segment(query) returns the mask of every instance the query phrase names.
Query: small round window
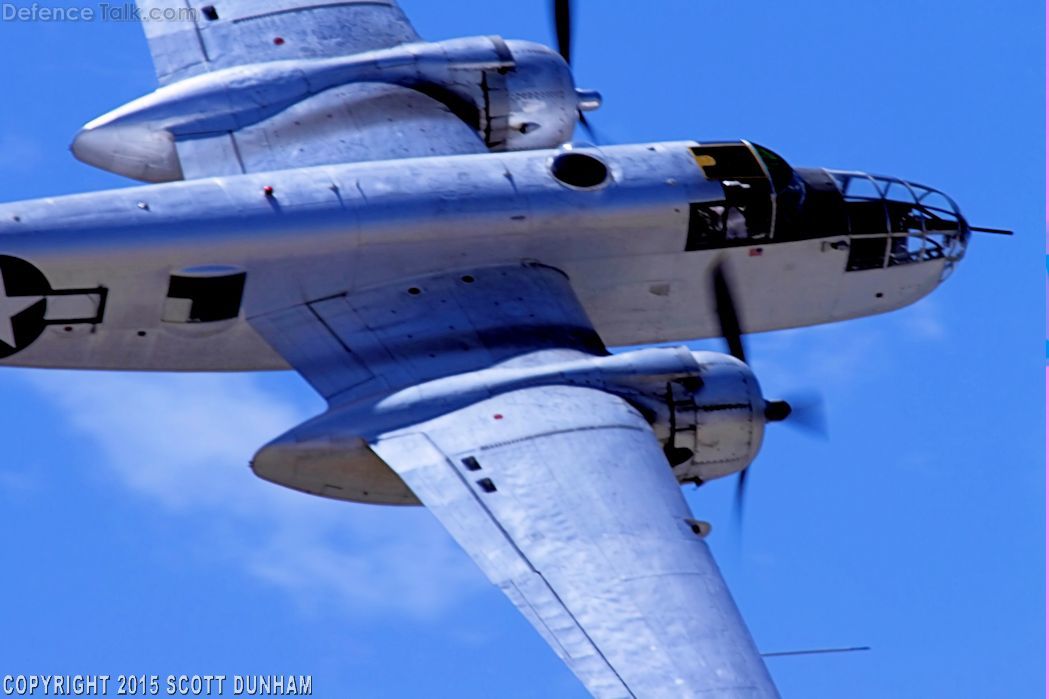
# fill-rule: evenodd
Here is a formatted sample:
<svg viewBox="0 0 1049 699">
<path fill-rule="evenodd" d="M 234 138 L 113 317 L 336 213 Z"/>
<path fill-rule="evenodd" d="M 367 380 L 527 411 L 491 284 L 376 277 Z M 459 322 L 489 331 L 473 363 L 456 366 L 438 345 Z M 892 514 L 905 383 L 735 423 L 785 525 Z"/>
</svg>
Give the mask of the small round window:
<svg viewBox="0 0 1049 699">
<path fill-rule="evenodd" d="M 609 175 L 608 168 L 600 159 L 588 154 L 576 152 L 563 152 L 555 157 L 551 166 L 551 171 L 555 178 L 567 185 L 578 188 L 587 189 L 597 187 L 605 183 Z"/>
</svg>

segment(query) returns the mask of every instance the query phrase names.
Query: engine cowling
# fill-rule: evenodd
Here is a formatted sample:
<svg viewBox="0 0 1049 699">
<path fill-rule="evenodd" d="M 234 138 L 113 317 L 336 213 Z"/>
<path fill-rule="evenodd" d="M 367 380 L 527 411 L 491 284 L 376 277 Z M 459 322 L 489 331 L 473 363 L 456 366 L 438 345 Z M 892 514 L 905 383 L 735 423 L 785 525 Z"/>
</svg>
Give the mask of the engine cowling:
<svg viewBox="0 0 1049 699">
<path fill-rule="evenodd" d="M 656 429 L 665 439 L 665 450 L 678 481 L 700 483 L 741 471 L 752 463 L 760 449 L 763 440 L 767 405 L 756 377 L 747 365 L 731 356 L 719 353 L 697 351 L 692 353 L 700 369 L 697 376 L 678 379 L 668 382 L 666 396 L 666 417 Z"/>
<path fill-rule="evenodd" d="M 505 114 L 500 114 L 498 108 L 488 108 L 489 134 L 506 124 L 501 145 L 489 138 L 489 145 L 511 151 L 538 149 L 556 147 L 571 140 L 578 115 L 580 98 L 575 88 L 571 71 L 558 54 L 541 45 L 524 41 L 507 41 L 515 68 L 505 73 Z"/>
</svg>

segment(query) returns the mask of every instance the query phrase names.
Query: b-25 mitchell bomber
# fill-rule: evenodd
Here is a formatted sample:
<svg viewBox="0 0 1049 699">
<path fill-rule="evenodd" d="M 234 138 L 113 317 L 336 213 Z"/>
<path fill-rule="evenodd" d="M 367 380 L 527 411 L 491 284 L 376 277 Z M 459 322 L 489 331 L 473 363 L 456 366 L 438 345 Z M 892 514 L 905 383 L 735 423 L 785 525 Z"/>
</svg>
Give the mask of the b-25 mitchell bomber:
<svg viewBox="0 0 1049 699">
<path fill-rule="evenodd" d="M 131 188 L 0 205 L 0 364 L 9 366 L 197 372 L 295 369 L 329 403 L 326 411 L 263 446 L 250 462 L 257 476 L 298 491 L 356 503 L 427 506 L 595 697 L 776 697 L 778 693 L 703 539 L 711 528 L 691 513 L 680 486 L 746 474 L 761 448 L 766 425 L 792 419 L 788 402 L 768 399 L 746 361 L 743 334 L 851 319 L 895 310 L 930 294 L 962 260 L 972 230 L 954 201 L 938 190 L 894 177 L 790 165 L 772 150 L 751 142 L 682 141 L 606 146 L 572 143 L 577 126 L 602 105 L 599 93 L 576 86 L 570 64 L 570 5 L 555 1 L 560 50 L 491 35 L 426 43 L 392 0 L 138 0 L 160 87 L 86 124 L 73 140 L 72 153 L 85 163 L 150 184 Z M 665 346 L 610 353 L 608 348 L 724 337 L 728 354 Z"/>
</svg>

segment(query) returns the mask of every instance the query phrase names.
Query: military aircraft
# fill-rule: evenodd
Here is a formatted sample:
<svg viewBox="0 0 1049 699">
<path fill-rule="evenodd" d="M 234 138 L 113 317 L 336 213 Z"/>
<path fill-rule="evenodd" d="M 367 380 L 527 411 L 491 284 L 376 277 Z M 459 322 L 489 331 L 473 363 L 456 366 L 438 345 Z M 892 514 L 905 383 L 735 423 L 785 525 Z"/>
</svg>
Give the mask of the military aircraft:
<svg viewBox="0 0 1049 699">
<path fill-rule="evenodd" d="M 86 163 L 153 185 L 0 205 L 0 365 L 171 371 L 296 370 L 328 401 L 328 410 L 262 447 L 250 463 L 258 476 L 296 490 L 351 502 L 427 506 L 596 697 L 775 697 L 776 689 L 703 539 L 711 528 L 691 513 L 680 486 L 737 474 L 741 488 L 769 424 L 791 419 L 791 405 L 766 398 L 745 360 L 743 333 L 820 324 L 891 311 L 930 294 L 962 260 L 972 227 L 945 193 L 898 178 L 793 166 L 755 143 L 694 141 L 597 146 L 571 142 L 577 125 L 602 104 L 598 92 L 576 88 L 570 65 L 570 4 L 555 2 L 560 49 L 490 36 L 425 43 L 393 0 L 138 0 L 160 88 L 88 123 L 73 141 L 72 152 Z M 728 355 L 666 346 L 611 353 L 608 347 L 724 337 Z"/>
</svg>

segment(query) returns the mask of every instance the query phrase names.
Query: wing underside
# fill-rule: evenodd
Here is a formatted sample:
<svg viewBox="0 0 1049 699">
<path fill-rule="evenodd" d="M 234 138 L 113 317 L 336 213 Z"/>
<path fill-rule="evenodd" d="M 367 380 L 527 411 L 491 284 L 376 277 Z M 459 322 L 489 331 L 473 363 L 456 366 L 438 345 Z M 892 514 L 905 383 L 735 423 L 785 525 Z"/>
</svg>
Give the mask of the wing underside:
<svg viewBox="0 0 1049 699">
<path fill-rule="evenodd" d="M 395 0 L 136 0 L 160 84 L 165 85 L 202 73 L 245 64 L 296 58 L 321 58 L 346 55 L 418 41 L 419 37 Z"/>
<path fill-rule="evenodd" d="M 691 513 L 651 430 L 642 417 L 622 400 L 603 392 L 577 387 L 541 387 L 502 395 L 440 418 L 381 437 L 373 449 L 392 467 L 583 682 L 597 697 L 774 697 L 764 667 L 704 541 L 691 529 Z"/>
<path fill-rule="evenodd" d="M 329 400 L 329 411 L 276 441 L 281 452 L 355 442 L 379 457 L 438 519 L 596 697 L 777 697 L 772 682 L 691 514 L 654 431 L 642 413 L 597 373 L 567 374 L 566 366 L 598 366 L 607 357 L 563 273 L 546 266 L 528 264 L 454 271 L 248 316 L 263 337 Z M 292 483 L 302 464 L 289 462 L 287 479 L 274 474 L 281 468 L 269 459 L 265 478 Z M 341 475 L 367 462 L 345 450 Z"/>
</svg>

